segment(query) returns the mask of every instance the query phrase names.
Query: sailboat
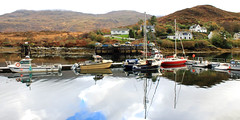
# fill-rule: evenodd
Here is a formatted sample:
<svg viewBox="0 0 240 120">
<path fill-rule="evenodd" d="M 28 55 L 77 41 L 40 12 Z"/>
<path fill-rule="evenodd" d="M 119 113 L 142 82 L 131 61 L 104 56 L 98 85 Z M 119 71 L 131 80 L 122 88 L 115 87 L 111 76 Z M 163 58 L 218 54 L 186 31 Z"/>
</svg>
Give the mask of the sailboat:
<svg viewBox="0 0 240 120">
<path fill-rule="evenodd" d="M 147 43 L 146 28 L 146 14 L 145 12 L 144 32 L 144 49 L 143 54 L 144 52 L 143 56 L 144 54 L 144 58 L 143 60 L 139 60 L 138 63 L 138 64 L 133 65 L 132 69 L 135 70 L 145 70 L 143 71 L 148 70 L 154 70 L 158 69 L 158 68 L 161 64 L 162 63 L 153 58 L 148 58 L 148 47 Z"/>
<path fill-rule="evenodd" d="M 175 54 L 172 56 L 168 57 L 163 60 L 162 61 L 161 65 L 164 66 L 165 66 L 180 65 L 185 64 L 187 60 L 186 58 L 182 57 L 178 57 L 177 54 L 177 50 L 176 37 L 177 37 L 176 33 L 177 35 L 176 30 L 176 18 L 175 20 Z M 182 49 L 183 47 L 182 43 L 181 41 Z M 183 51 L 184 55 L 185 53 L 184 52 L 184 48 Z"/>
</svg>

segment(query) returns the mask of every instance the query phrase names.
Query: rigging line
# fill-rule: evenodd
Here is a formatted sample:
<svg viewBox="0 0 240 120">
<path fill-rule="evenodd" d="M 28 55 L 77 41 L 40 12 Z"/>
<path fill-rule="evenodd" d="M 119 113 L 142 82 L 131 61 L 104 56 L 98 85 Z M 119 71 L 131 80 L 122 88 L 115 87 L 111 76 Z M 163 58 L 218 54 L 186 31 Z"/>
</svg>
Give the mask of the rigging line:
<svg viewBox="0 0 240 120">
<path fill-rule="evenodd" d="M 176 102 L 178 102 L 180 94 L 181 86 L 183 82 L 185 75 L 186 69 L 183 74 L 182 80 L 179 88 L 177 100 Z"/>
<path fill-rule="evenodd" d="M 147 95 L 148 96 L 152 87 L 152 81 L 148 90 Z M 150 79 L 148 82 L 150 82 L 152 80 Z"/>
<path fill-rule="evenodd" d="M 153 102 L 153 100 L 155 96 L 157 89 L 159 85 L 159 83 L 161 79 L 160 80 L 161 77 L 159 75 L 159 79 L 156 81 L 158 81 L 156 86 L 155 89 L 155 90 L 152 97 L 151 102 L 149 106 L 149 108 L 150 108 Z M 148 113 L 150 111 L 147 111 L 147 115 Z"/>
<path fill-rule="evenodd" d="M 182 48 L 184 56 L 185 57 L 186 57 L 183 45 L 182 40 L 180 40 L 180 41 Z"/>
</svg>

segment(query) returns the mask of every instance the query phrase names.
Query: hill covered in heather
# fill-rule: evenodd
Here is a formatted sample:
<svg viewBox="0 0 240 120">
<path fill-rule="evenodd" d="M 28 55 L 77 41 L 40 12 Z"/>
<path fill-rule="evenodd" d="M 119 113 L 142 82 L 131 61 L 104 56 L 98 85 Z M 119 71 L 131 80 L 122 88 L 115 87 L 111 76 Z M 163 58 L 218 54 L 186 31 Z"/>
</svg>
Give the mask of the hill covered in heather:
<svg viewBox="0 0 240 120">
<path fill-rule="evenodd" d="M 198 24 L 202 24 L 202 25 L 210 22 L 214 22 L 218 24 L 219 26 L 224 27 L 227 31 L 231 32 L 235 31 L 236 32 L 239 30 L 240 26 L 240 13 L 229 12 L 215 7 L 210 5 L 201 5 L 181 10 L 175 12 L 171 14 L 161 17 L 160 17 L 157 19 L 158 23 L 166 24 L 172 22 L 173 24 L 174 19 L 177 19 L 177 22 L 181 24 L 189 25 Z"/>
<path fill-rule="evenodd" d="M 89 14 L 78 12 L 71 11 L 53 10 L 31 11 L 33 10 L 19 10 L 14 12 L 6 14 L 0 16 L 0 32 L 14 32 L 37 31 L 62 31 L 77 32 L 75 31 L 82 32 L 88 32 L 93 30 L 102 29 L 106 29 L 129 25 L 134 24 L 140 19 L 144 19 L 144 15 L 145 14 L 134 11 L 129 11 L 125 10 L 121 11 L 115 11 L 104 14 Z"/>
</svg>

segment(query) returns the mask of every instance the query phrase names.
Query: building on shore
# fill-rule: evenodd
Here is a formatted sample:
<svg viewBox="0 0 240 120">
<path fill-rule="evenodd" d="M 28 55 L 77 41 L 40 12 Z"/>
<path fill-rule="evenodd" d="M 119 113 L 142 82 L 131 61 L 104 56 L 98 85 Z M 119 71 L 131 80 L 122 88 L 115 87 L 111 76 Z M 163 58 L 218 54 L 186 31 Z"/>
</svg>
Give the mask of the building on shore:
<svg viewBox="0 0 240 120">
<path fill-rule="evenodd" d="M 207 29 L 205 27 L 201 27 L 198 23 L 198 25 L 196 24 L 192 26 L 188 29 L 192 32 L 198 32 L 207 33 Z"/>
<path fill-rule="evenodd" d="M 178 31 L 176 32 L 176 36 L 174 35 L 170 35 L 166 37 L 170 39 L 175 39 L 175 36 L 177 40 L 181 40 L 186 39 L 184 40 L 189 40 L 193 39 L 193 36 L 191 32 L 187 31 Z"/>
<path fill-rule="evenodd" d="M 129 33 L 129 29 L 127 28 L 114 28 L 112 29 L 111 30 L 111 35 L 128 35 Z"/>
<path fill-rule="evenodd" d="M 239 33 L 235 33 L 233 37 L 235 39 L 233 40 L 237 40 L 240 39 L 240 31 Z"/>
</svg>

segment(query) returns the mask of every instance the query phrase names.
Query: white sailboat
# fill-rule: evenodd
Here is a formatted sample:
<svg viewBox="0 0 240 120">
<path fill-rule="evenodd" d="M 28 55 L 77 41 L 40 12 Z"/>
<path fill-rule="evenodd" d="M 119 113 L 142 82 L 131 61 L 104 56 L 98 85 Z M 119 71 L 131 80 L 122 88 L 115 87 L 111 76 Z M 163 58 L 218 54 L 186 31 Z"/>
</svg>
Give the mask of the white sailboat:
<svg viewBox="0 0 240 120">
<path fill-rule="evenodd" d="M 144 52 L 143 56 L 144 54 L 144 59 L 140 60 L 139 59 L 139 63 L 134 65 L 133 65 L 132 69 L 133 67 L 133 70 L 154 70 L 158 69 L 158 68 L 161 64 L 161 62 L 156 60 L 157 59 L 152 58 L 148 58 L 148 48 L 147 43 L 146 28 L 146 14 L 145 12 L 144 32 L 144 49 L 143 54 Z"/>
</svg>

